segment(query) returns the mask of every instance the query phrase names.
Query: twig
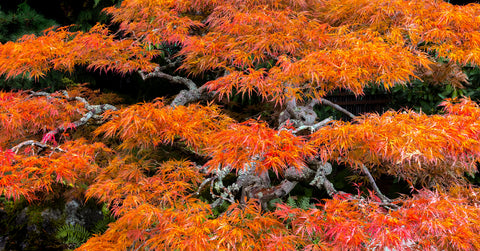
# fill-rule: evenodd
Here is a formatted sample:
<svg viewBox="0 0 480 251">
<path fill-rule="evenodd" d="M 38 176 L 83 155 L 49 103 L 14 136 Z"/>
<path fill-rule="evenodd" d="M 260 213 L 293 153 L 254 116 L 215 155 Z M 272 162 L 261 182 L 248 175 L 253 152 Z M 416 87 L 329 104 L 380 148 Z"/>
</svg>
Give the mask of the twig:
<svg viewBox="0 0 480 251">
<path fill-rule="evenodd" d="M 214 202 L 210 204 L 210 208 L 212 208 L 212 209 L 217 207 L 221 205 L 224 201 L 222 198 L 217 198 Z"/>
<path fill-rule="evenodd" d="M 163 68 L 157 67 L 154 71 L 146 74 L 141 71 L 139 73 L 143 80 L 155 77 L 166 79 L 173 83 L 185 85 L 189 90 L 182 90 L 174 99 L 170 104 L 170 106 L 175 107 L 183 105 L 200 100 L 204 100 L 208 99 L 213 98 L 215 92 L 208 92 L 205 87 L 199 87 L 191 80 L 187 78 L 177 76 L 173 76 L 165 73 L 160 70 Z"/>
<path fill-rule="evenodd" d="M 53 147 L 43 143 L 33 140 L 27 140 L 29 141 L 25 141 L 11 148 L 12 152 L 13 151 L 16 155 L 20 149 L 21 148 L 28 145 L 32 146 L 35 145 L 42 148 L 49 148 L 53 151 L 57 150 L 61 152 L 67 152 L 61 148 L 57 147 Z"/>
<path fill-rule="evenodd" d="M 303 130 L 308 129 L 309 129 L 311 133 L 316 131 L 320 128 L 326 125 L 333 120 L 332 117 L 329 117 L 313 125 L 304 125 L 300 126 L 293 131 L 291 132 L 295 134 Z"/>
<path fill-rule="evenodd" d="M 216 180 L 214 179 L 211 180 L 210 189 L 210 193 L 213 198 L 218 198 L 222 200 L 223 201 L 219 203 L 221 204 L 224 201 L 228 201 L 233 204 L 234 203 L 236 202 L 232 199 L 233 198 L 233 195 L 230 193 L 229 193 L 232 197 L 232 198 L 226 198 L 225 196 L 220 195 L 216 195 L 213 191 L 214 184 L 212 183 Z M 226 190 L 225 187 L 224 190 Z"/>
<path fill-rule="evenodd" d="M 386 203 L 390 203 L 392 201 L 382 193 L 376 184 L 376 183 L 373 177 L 369 171 L 363 163 L 361 166 L 362 170 L 366 175 L 374 190 L 382 201 L 382 202 Z"/>
<path fill-rule="evenodd" d="M 218 177 L 216 176 L 212 177 L 211 177 L 204 180 L 200 185 L 197 190 L 196 195 L 199 195 L 201 190 L 203 189 L 203 188 L 208 182 L 213 181 Z"/>
<path fill-rule="evenodd" d="M 334 197 L 334 195 L 339 194 L 339 193 L 334 187 L 333 183 L 332 183 L 327 179 L 325 179 L 323 183 L 323 186 L 327 192 L 327 193 L 330 197 Z M 340 193 L 344 193 L 345 192 L 340 192 Z"/>
<path fill-rule="evenodd" d="M 67 91 L 62 92 L 66 99 L 71 101 L 75 100 L 83 103 L 88 112 L 83 115 L 83 117 L 78 120 L 71 123 L 69 127 L 65 129 L 65 126 L 61 126 L 50 131 L 47 134 L 54 136 L 59 133 L 63 132 L 70 128 L 75 128 L 83 125 L 87 123 L 91 118 L 96 116 L 108 110 L 118 110 L 115 106 L 109 104 L 97 105 L 90 105 L 86 99 L 82 97 L 69 97 Z M 46 92 L 32 92 L 31 90 L 30 95 L 33 96 L 44 96 L 48 98 L 52 98 L 51 94 Z M 53 97 L 58 98 L 63 98 L 54 96 Z M 46 142 L 41 142 L 44 143 Z"/>
<path fill-rule="evenodd" d="M 191 80 L 183 77 L 175 76 L 170 75 L 163 72 L 162 72 L 160 67 L 156 67 L 154 71 L 146 74 L 140 70 L 139 73 L 143 80 L 156 77 L 166 79 L 173 83 L 182 84 L 186 86 L 190 90 L 197 89 L 197 85 Z"/>
<path fill-rule="evenodd" d="M 146 242 L 145 240 L 142 244 L 137 247 L 134 251 L 137 251 L 141 249 L 146 243 Z M 135 242 L 136 242 L 135 240 L 132 246 L 132 250 L 135 246 Z"/>
<path fill-rule="evenodd" d="M 316 167 L 316 171 L 315 175 L 313 179 L 310 183 L 310 185 L 314 185 L 319 188 L 324 187 L 327 192 L 327 194 L 331 197 L 339 193 L 334 187 L 333 183 L 332 183 L 328 180 L 326 176 L 332 173 L 332 167 L 329 162 L 321 163 L 320 161 L 316 160 L 311 160 L 312 164 Z"/>
<path fill-rule="evenodd" d="M 329 106 L 345 114 L 351 118 L 355 118 L 356 116 L 340 106 L 324 98 L 321 98 L 321 104 L 324 104 Z"/>
<path fill-rule="evenodd" d="M 273 187 L 254 189 L 250 192 L 255 198 L 259 199 L 260 202 L 263 209 L 266 209 L 268 205 L 267 203 L 272 200 L 277 198 L 281 198 L 289 194 L 295 187 L 298 183 L 299 182 L 294 181 L 290 181 L 286 179 L 284 179 L 280 184 Z"/>
</svg>

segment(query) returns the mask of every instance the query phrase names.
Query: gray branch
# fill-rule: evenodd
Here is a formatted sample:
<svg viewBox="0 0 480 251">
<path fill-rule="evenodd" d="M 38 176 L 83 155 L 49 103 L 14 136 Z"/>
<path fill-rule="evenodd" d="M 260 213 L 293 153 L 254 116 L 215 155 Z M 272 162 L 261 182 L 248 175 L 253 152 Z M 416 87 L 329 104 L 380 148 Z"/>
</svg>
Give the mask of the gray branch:
<svg viewBox="0 0 480 251">
<path fill-rule="evenodd" d="M 156 67 L 153 72 L 145 74 L 142 70 L 138 71 L 138 72 L 144 81 L 150 78 L 163 77 L 163 75 L 162 74 L 158 74 L 159 72 L 161 73 L 166 70 L 170 68 L 174 68 L 179 66 L 181 64 L 181 60 L 182 59 L 178 58 L 174 61 L 169 60 L 171 59 L 166 58 L 167 64 L 159 67 Z"/>
<path fill-rule="evenodd" d="M 80 126 L 84 125 L 92 118 L 99 118 L 98 115 L 108 110 L 117 110 L 117 108 L 111 105 L 107 104 L 102 104 L 104 105 L 87 105 L 85 106 L 89 111 L 83 115 L 83 117 L 78 120 L 73 122 L 73 128 L 76 128 Z M 65 128 L 65 126 L 60 126 L 48 132 L 47 134 L 52 134 L 50 135 L 54 136 L 67 130 L 69 128 Z"/>
<path fill-rule="evenodd" d="M 293 126 L 296 128 L 303 126 L 310 126 L 314 124 L 317 116 L 313 108 L 316 102 L 312 100 L 310 103 L 304 106 L 298 105 L 295 98 L 293 98 L 286 103 L 286 107 L 284 111 L 282 111 L 279 117 L 279 123 L 281 128 L 287 120 L 293 123 Z"/>
<path fill-rule="evenodd" d="M 90 105 L 88 101 L 84 98 L 80 97 L 70 97 L 66 91 L 62 91 L 63 97 L 58 97 L 50 93 L 44 92 L 36 92 L 30 91 L 30 95 L 34 97 L 39 96 L 44 96 L 48 99 L 55 98 L 64 98 L 71 101 L 75 100 L 83 103 L 88 112 L 84 113 L 82 118 L 72 123 L 74 128 L 81 126 L 87 123 L 91 118 L 100 119 L 99 115 L 103 113 L 108 110 L 118 110 L 115 106 L 109 104 L 95 105 Z M 46 133 L 54 136 L 59 133 L 61 133 L 67 130 L 63 125 L 59 127 L 54 129 Z"/>
<path fill-rule="evenodd" d="M 140 70 L 139 73 L 143 80 L 156 77 L 157 78 L 162 78 L 167 80 L 172 83 L 176 84 L 180 84 L 185 86 L 189 89 L 180 91 L 171 103 L 170 106 L 174 107 L 188 104 L 189 103 L 201 100 L 206 100 L 210 99 L 214 97 L 214 92 L 208 92 L 205 87 L 199 87 L 190 79 L 178 76 L 173 76 L 168 74 L 161 71 L 166 67 L 157 67 L 154 71 L 146 74 Z M 175 62 L 170 64 L 175 65 Z"/>
<path fill-rule="evenodd" d="M 189 103 L 201 100 L 208 100 L 213 98 L 214 97 L 214 93 L 212 92 L 208 92 L 205 87 L 202 86 L 202 87 L 194 89 L 187 90 L 183 90 L 178 94 L 176 96 L 172 102 L 171 101 L 170 106 L 175 107 L 188 104 Z"/>
<path fill-rule="evenodd" d="M 331 107 L 345 114 L 351 118 L 354 119 L 356 116 L 348 111 L 342 107 L 324 98 L 323 97 L 320 101 L 321 104 L 330 106 Z"/>
<path fill-rule="evenodd" d="M 285 179 L 292 181 L 304 181 L 309 182 L 309 184 L 316 187 L 320 189 L 324 188 L 329 195 L 329 196 L 333 197 L 334 195 L 339 193 L 334 187 L 332 183 L 327 179 L 327 175 L 331 174 L 332 170 L 331 164 L 327 162 L 323 163 L 317 160 L 309 160 L 309 166 L 304 168 L 300 170 L 296 168 L 291 167 L 286 170 L 285 175 Z"/>
<path fill-rule="evenodd" d="M 382 202 L 386 203 L 390 203 L 391 201 L 391 199 L 390 199 L 383 194 L 378 187 L 373 177 L 365 165 L 362 164 L 361 166 L 362 170 L 366 175 L 368 179 L 374 190 L 382 201 Z"/>
<path fill-rule="evenodd" d="M 25 146 L 35 146 L 33 145 L 43 148 L 49 148 L 53 151 L 57 150 L 56 151 L 64 152 L 66 151 L 61 148 L 57 147 L 53 147 L 43 143 L 33 140 L 29 140 L 22 142 L 11 148 L 11 151 L 17 154 L 20 149 Z"/>
<path fill-rule="evenodd" d="M 309 129 L 310 133 L 312 133 L 316 131 L 320 128 L 325 126 L 330 122 L 334 120 L 330 117 L 329 117 L 313 125 L 304 125 L 300 126 L 294 130 L 293 129 L 292 133 L 296 134 L 301 131 Z"/>
<path fill-rule="evenodd" d="M 191 80 L 190 79 L 178 76 L 173 76 L 162 72 L 160 67 L 156 67 L 154 71 L 146 74 L 141 71 L 139 71 L 139 73 L 143 80 L 156 77 L 157 78 L 162 78 L 167 80 L 171 82 L 172 83 L 185 85 L 189 90 L 196 89 L 197 87 L 195 83 Z"/>
</svg>

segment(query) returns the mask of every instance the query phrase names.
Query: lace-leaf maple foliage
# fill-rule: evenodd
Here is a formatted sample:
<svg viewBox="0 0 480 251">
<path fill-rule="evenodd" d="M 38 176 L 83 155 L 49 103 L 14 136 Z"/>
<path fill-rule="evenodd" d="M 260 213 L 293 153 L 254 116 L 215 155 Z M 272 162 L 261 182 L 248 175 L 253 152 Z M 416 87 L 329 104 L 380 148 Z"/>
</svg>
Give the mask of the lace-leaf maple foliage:
<svg viewBox="0 0 480 251">
<path fill-rule="evenodd" d="M 99 24 L 87 32 L 70 32 L 69 27 L 51 28 L 41 36 L 27 35 L 15 42 L 0 43 L 0 73 L 8 78 L 18 76 L 41 78 L 50 69 L 72 71 L 77 64 L 93 70 L 137 74 L 144 80 L 152 78 L 162 79 L 164 84 L 180 85 L 185 88 L 172 98 L 166 97 L 120 108 L 107 104 L 91 105 L 87 97 L 70 97 L 67 91 L 50 94 L 41 92 L 0 92 L 0 175 L 0 195 L 10 199 L 40 200 L 42 193 L 54 193 L 58 184 L 80 190 L 85 199 L 95 199 L 108 205 L 116 218 L 104 234 L 92 237 L 78 250 L 220 250 L 229 249 L 262 250 L 340 250 L 397 249 L 480 250 L 479 189 L 469 184 L 464 174 L 475 175 L 480 154 L 480 107 L 470 99 L 444 100 L 444 114 L 430 115 L 407 110 L 355 116 L 324 97 L 335 90 L 347 90 L 362 96 L 366 86 L 390 87 L 433 76 L 437 84 L 449 81 L 460 87 L 468 79 L 459 70 L 462 65 L 477 66 L 480 62 L 480 5 L 454 6 L 446 2 L 431 0 L 260 0 L 124 0 L 120 5 L 104 9 L 116 24 L 115 31 Z M 258 97 L 281 111 L 270 116 L 278 123 L 267 123 L 262 116 L 236 122 L 217 103 L 239 96 Z M 310 208 L 295 208 L 279 202 L 299 184 L 327 192 L 328 196 Z M 358 184 L 359 190 L 372 192 L 350 194 L 339 190 L 330 179 L 339 163 L 367 179 L 370 184 Z M 412 193 L 393 199 L 386 197 L 375 182 L 390 175 L 411 185 Z M 352 117 L 352 121 L 319 121 L 314 110 L 314 105 L 328 105 Z M 68 134 L 88 125 L 97 128 L 83 138 Z M 441 69 L 451 69 L 456 72 L 437 73 Z M 179 48 L 176 54 L 171 54 L 171 47 Z M 74 95 L 88 92 L 70 90 Z M 437 67 L 443 63 L 453 67 Z"/>
</svg>

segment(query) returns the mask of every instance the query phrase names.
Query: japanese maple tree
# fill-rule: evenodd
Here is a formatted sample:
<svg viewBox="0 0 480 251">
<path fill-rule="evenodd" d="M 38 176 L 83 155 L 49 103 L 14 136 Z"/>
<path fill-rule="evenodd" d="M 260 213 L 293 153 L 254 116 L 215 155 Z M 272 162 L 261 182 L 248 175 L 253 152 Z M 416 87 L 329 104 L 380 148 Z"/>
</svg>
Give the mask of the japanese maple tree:
<svg viewBox="0 0 480 251">
<path fill-rule="evenodd" d="M 0 194 L 9 199 L 37 200 L 40 193 L 54 193 L 55 183 L 83 190 L 84 198 L 107 204 L 116 218 L 105 233 L 90 238 L 79 250 L 296 250 L 368 250 L 388 248 L 398 250 L 480 250 L 480 189 L 469 183 L 465 174 L 475 175 L 480 157 L 480 106 L 469 98 L 447 99 L 442 103 L 443 113 L 434 115 L 408 110 L 355 115 L 328 100 L 327 94 L 345 89 L 360 97 L 369 85 L 386 89 L 418 79 L 428 84 L 448 84 L 460 88 L 469 81 L 461 66 L 477 67 L 480 63 L 480 4 L 457 6 L 436 0 L 124 0 L 120 5 L 104 9 L 116 26 L 97 25 L 87 32 L 71 31 L 70 27 L 50 28 L 41 36 L 27 35 L 17 41 L 0 44 L 0 74 L 7 78 L 21 76 L 38 79 L 51 70 L 74 71 L 77 64 L 95 71 L 138 75 L 144 80 L 158 78 L 170 85 L 179 85 L 185 88 L 173 97 L 159 97 L 151 101 L 120 107 L 105 103 L 95 104 L 81 87 L 53 93 L 28 91 L 0 93 Z M 259 97 L 278 111 L 269 117 L 256 116 L 240 121 L 231 118 L 221 105 L 236 96 Z M 328 198 L 313 198 L 316 203 L 301 208 L 286 204 L 284 199 L 300 184 L 324 191 Z M 332 176 L 342 165 L 367 181 L 356 183 L 360 192 L 352 194 L 335 187 Z M 384 177 L 394 177 L 410 185 L 411 192 L 394 199 L 387 197 L 377 184 Z M 319 106 L 329 106 L 347 115 L 350 121 L 318 120 L 315 109 Z M 77 138 L 70 133 L 87 125 L 97 128 L 85 138 Z M 171 146 L 185 158 L 159 157 L 165 146 Z"/>
</svg>

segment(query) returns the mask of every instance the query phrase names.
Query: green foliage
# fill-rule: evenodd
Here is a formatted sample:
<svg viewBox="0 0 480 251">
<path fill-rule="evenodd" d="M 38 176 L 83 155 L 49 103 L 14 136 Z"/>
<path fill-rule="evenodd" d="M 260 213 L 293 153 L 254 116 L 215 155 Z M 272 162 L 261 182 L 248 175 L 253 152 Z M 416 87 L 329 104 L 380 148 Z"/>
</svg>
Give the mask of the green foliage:
<svg viewBox="0 0 480 251">
<path fill-rule="evenodd" d="M 418 80 L 413 80 L 409 86 L 396 86 L 391 89 L 392 101 L 390 105 L 395 109 L 405 108 L 423 112 L 427 114 L 431 114 L 438 113 L 440 109 L 438 106 L 445 98 L 454 98 L 459 96 L 463 96 L 464 93 L 462 89 L 456 89 L 449 85 L 442 86 L 440 85 L 432 85 L 426 84 Z"/>
<path fill-rule="evenodd" d="M 212 209 L 212 213 L 211 218 L 213 219 L 218 217 L 225 212 L 226 212 L 229 206 L 229 203 L 224 201 L 220 206 L 213 208 Z"/>
<path fill-rule="evenodd" d="M 115 221 L 115 218 L 111 214 L 105 203 L 102 208 L 103 219 L 97 222 L 90 231 L 83 226 L 79 224 L 69 225 L 71 224 L 64 224 L 58 228 L 56 234 L 56 238 L 62 242 L 70 247 L 76 248 L 87 241 L 93 234 L 97 234 L 102 235 L 108 228 L 108 224 Z"/>
<path fill-rule="evenodd" d="M 4 89 L 23 90 L 42 90 L 52 92 L 56 91 L 60 89 L 64 89 L 69 83 L 73 81 L 65 76 L 69 75 L 58 71 L 49 71 L 45 77 L 40 79 L 36 82 L 31 78 L 27 76 L 23 77 L 19 76 L 11 79 L 0 78 L 0 88 Z"/>
<path fill-rule="evenodd" d="M 92 232 L 94 234 L 103 234 L 108 228 L 108 224 L 115 221 L 116 220 L 112 217 L 114 216 L 107 216 L 109 217 L 105 217 L 101 220 L 96 223 L 92 229 L 91 233 Z"/>
<path fill-rule="evenodd" d="M 0 236 L 7 235 L 10 231 L 14 231 L 21 227 L 16 221 L 15 218 L 20 212 L 23 208 L 27 206 L 26 200 L 20 200 L 16 202 L 7 199 L 2 195 L 0 198 Z M 9 217 L 1 217 L 3 213 Z"/>
<path fill-rule="evenodd" d="M 339 120 L 345 117 L 345 114 L 329 106 L 323 105 L 315 105 L 314 110 L 316 114 L 319 121 L 321 121 L 329 117 L 334 120 Z"/>
<path fill-rule="evenodd" d="M 462 90 L 462 95 L 470 97 L 474 100 L 480 100 L 480 68 L 478 67 L 464 67 L 464 72 L 467 74 L 469 81 L 471 84 L 466 87 L 466 89 Z"/>
<path fill-rule="evenodd" d="M 54 21 L 46 18 L 38 13 L 33 9 L 25 2 L 20 4 L 15 12 L 11 12 L 5 13 L 0 10 L 0 42 L 4 43 L 8 41 L 14 41 L 26 34 L 40 34 L 44 30 L 50 27 L 57 25 Z"/>
<path fill-rule="evenodd" d="M 91 233 L 82 226 L 78 224 L 71 225 L 69 224 L 65 224 L 59 228 L 57 232 L 56 237 L 61 240 L 66 244 L 70 246 L 77 247 L 78 247 L 89 239 L 91 235 Z"/>
<path fill-rule="evenodd" d="M 438 84 L 436 85 L 427 83 L 417 79 L 413 80 L 406 86 L 399 85 L 395 86 L 386 92 L 381 87 L 377 88 L 371 88 L 371 92 L 376 93 L 382 92 L 385 93 L 389 93 L 392 101 L 388 104 L 388 108 L 396 109 L 412 109 L 416 111 L 421 111 L 427 114 L 436 114 L 441 112 L 441 107 L 438 106 L 444 99 L 451 98 L 469 97 L 473 100 L 480 100 L 480 68 L 471 66 L 463 67 L 463 71 L 468 77 L 468 81 L 469 83 L 464 86 L 466 88 L 456 88 L 452 85 L 448 83 Z"/>
<path fill-rule="evenodd" d="M 426 82 L 415 78 L 408 86 L 403 86 L 397 85 L 391 89 L 392 100 L 391 107 L 394 109 L 405 108 L 412 109 L 416 111 L 421 111 L 427 114 L 433 114 L 438 113 L 442 110 L 438 105 L 444 100 L 448 98 L 454 98 L 469 97 L 474 100 L 480 100 L 480 68 L 470 65 L 465 66 L 461 68 L 454 63 L 450 65 L 448 59 L 442 58 L 436 58 L 440 64 L 431 66 L 434 72 L 426 75 Z M 469 81 L 466 84 L 462 82 L 460 86 L 458 81 L 462 78 L 459 73 L 464 72 Z M 429 83 L 433 79 L 436 84 Z M 463 85 L 464 88 L 459 88 Z"/>
<path fill-rule="evenodd" d="M 90 232 L 93 234 L 103 234 L 108 228 L 108 224 L 115 221 L 115 219 L 111 214 L 111 213 L 106 204 L 104 204 L 102 208 L 103 219 L 97 222 L 94 226 Z"/>
<path fill-rule="evenodd" d="M 313 203 L 311 203 L 312 195 L 312 190 L 310 189 L 305 189 L 305 195 L 299 196 L 289 196 L 286 201 L 286 204 L 291 207 L 295 208 L 299 208 L 305 210 L 312 209 L 310 208 L 315 208 L 315 204 Z"/>
<path fill-rule="evenodd" d="M 106 7 L 118 4 L 122 1 L 118 0 L 93 0 L 93 5 L 91 1 L 85 1 L 81 9 L 76 16 L 70 16 L 69 19 L 71 19 L 72 23 L 75 23 L 78 29 L 86 31 L 90 29 L 94 24 L 98 22 L 105 23 L 110 19 L 107 15 L 103 14 L 102 10 Z"/>
<path fill-rule="evenodd" d="M 28 206 L 28 211 L 27 209 L 26 213 L 28 217 L 28 222 L 31 224 L 36 225 L 41 224 L 44 219 L 43 220 L 42 211 L 45 209 L 41 206 L 37 205 L 32 205 Z"/>
</svg>

